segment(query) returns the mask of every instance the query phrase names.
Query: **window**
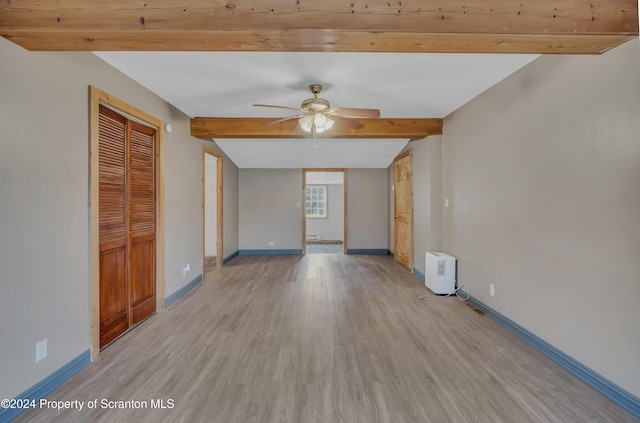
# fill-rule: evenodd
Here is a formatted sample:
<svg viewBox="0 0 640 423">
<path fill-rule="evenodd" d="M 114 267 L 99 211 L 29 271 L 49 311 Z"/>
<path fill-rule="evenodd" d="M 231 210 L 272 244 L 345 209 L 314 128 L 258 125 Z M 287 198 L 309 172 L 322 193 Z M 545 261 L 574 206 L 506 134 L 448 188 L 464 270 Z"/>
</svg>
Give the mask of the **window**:
<svg viewBox="0 0 640 423">
<path fill-rule="evenodd" d="M 305 200 L 306 218 L 327 218 L 327 197 L 326 186 L 316 185 L 310 185 L 305 188 Z"/>
</svg>

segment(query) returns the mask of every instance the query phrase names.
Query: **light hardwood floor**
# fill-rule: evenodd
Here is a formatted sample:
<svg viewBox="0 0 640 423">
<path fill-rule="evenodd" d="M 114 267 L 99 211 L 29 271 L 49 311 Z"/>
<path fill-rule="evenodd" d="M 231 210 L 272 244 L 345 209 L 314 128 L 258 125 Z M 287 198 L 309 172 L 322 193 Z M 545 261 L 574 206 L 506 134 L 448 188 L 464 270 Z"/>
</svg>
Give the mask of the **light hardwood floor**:
<svg viewBox="0 0 640 423">
<path fill-rule="evenodd" d="M 342 242 L 330 243 L 319 243 L 307 242 L 306 249 L 306 254 L 322 254 L 331 253 L 342 254 L 344 250 L 344 246 Z"/>
<path fill-rule="evenodd" d="M 206 277 L 209 273 L 210 272 L 215 271 L 217 267 L 217 262 L 216 264 L 217 257 L 213 256 L 205 256 L 204 261 L 204 275 L 202 276 Z"/>
<path fill-rule="evenodd" d="M 52 411 L 32 410 L 17 418 L 18 422 L 373 422 L 632 422 L 636 419 L 456 297 L 419 300 L 418 296 L 426 293 L 421 282 L 388 256 L 320 254 L 304 256 L 239 256 L 224 267 L 208 274 L 203 283 L 165 312 L 156 315 L 104 350 L 99 359 L 49 396 L 50 400 L 130 400 L 173 399 L 174 409 Z"/>
</svg>

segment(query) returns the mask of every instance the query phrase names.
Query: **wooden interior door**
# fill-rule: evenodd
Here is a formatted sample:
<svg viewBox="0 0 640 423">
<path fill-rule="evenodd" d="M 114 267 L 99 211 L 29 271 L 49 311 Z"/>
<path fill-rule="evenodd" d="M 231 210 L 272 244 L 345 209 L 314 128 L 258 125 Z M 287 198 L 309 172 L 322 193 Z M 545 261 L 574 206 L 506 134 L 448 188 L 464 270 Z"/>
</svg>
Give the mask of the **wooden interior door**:
<svg viewBox="0 0 640 423">
<path fill-rule="evenodd" d="M 413 194 L 412 190 L 413 186 L 412 175 L 412 149 L 398 156 L 394 161 L 394 232 L 395 236 L 394 243 L 394 251 L 395 259 L 405 266 L 412 270 L 413 268 Z"/>
<path fill-rule="evenodd" d="M 130 120 L 105 107 L 99 106 L 99 206 L 100 296 L 100 348 L 108 344 L 132 326 L 155 312 L 155 196 L 155 151 L 156 137 L 155 130 Z"/>
</svg>

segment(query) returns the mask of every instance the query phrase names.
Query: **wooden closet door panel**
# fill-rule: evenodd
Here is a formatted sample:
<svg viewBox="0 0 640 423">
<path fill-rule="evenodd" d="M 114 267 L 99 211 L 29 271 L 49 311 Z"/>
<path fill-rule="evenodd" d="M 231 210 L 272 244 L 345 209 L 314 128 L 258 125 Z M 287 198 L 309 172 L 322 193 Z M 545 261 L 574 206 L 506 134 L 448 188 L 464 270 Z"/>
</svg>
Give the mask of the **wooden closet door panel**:
<svg viewBox="0 0 640 423">
<path fill-rule="evenodd" d="M 101 106 L 99 116 L 99 200 L 100 204 L 99 223 L 99 241 L 101 245 L 107 243 L 116 241 L 124 244 L 127 235 L 126 218 L 126 121 L 123 117 L 108 109 Z"/>
<path fill-rule="evenodd" d="M 101 105 L 99 112 L 99 202 L 100 206 L 99 221 L 100 281 L 100 343 L 101 347 L 109 343 L 128 328 L 129 317 L 127 263 L 128 250 L 127 246 L 126 155 L 126 119 Z"/>
<path fill-rule="evenodd" d="M 132 316 L 131 323 L 135 324 L 152 314 L 155 310 L 156 299 L 155 286 L 155 211 L 156 207 L 155 186 L 155 147 L 156 135 L 155 130 L 140 124 L 133 122 L 131 128 L 130 167 L 131 230 L 130 293 Z"/>
<path fill-rule="evenodd" d="M 151 240 L 134 242 L 132 245 L 131 264 L 131 286 L 135 289 L 131 289 L 132 320 L 132 324 L 135 324 L 154 313 L 156 304 L 155 297 L 155 280 L 154 276 L 155 248 L 155 243 L 153 239 L 149 239 Z"/>
<path fill-rule="evenodd" d="M 99 253 L 100 254 L 100 347 L 105 346 L 129 328 L 127 292 L 125 269 L 125 246 Z"/>
</svg>

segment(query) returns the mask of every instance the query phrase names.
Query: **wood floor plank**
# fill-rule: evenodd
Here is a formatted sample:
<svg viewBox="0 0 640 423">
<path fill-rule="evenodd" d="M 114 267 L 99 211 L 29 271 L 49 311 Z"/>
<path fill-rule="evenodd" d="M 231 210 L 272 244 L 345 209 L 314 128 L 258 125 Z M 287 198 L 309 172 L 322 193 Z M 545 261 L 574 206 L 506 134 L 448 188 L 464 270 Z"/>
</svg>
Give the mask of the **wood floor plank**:
<svg viewBox="0 0 640 423">
<path fill-rule="evenodd" d="M 504 329 L 455 298 L 417 299 L 426 292 L 422 283 L 399 264 L 386 256 L 314 254 L 305 256 L 239 256 L 220 269 L 210 266 L 202 284 L 167 310 L 147 320 L 103 351 L 101 357 L 48 397 L 52 400 L 173 400 L 173 409 L 135 409 L 31 410 L 19 417 L 16 422 L 314 422 L 453 422 L 635 422 L 639 421 Z"/>
</svg>

